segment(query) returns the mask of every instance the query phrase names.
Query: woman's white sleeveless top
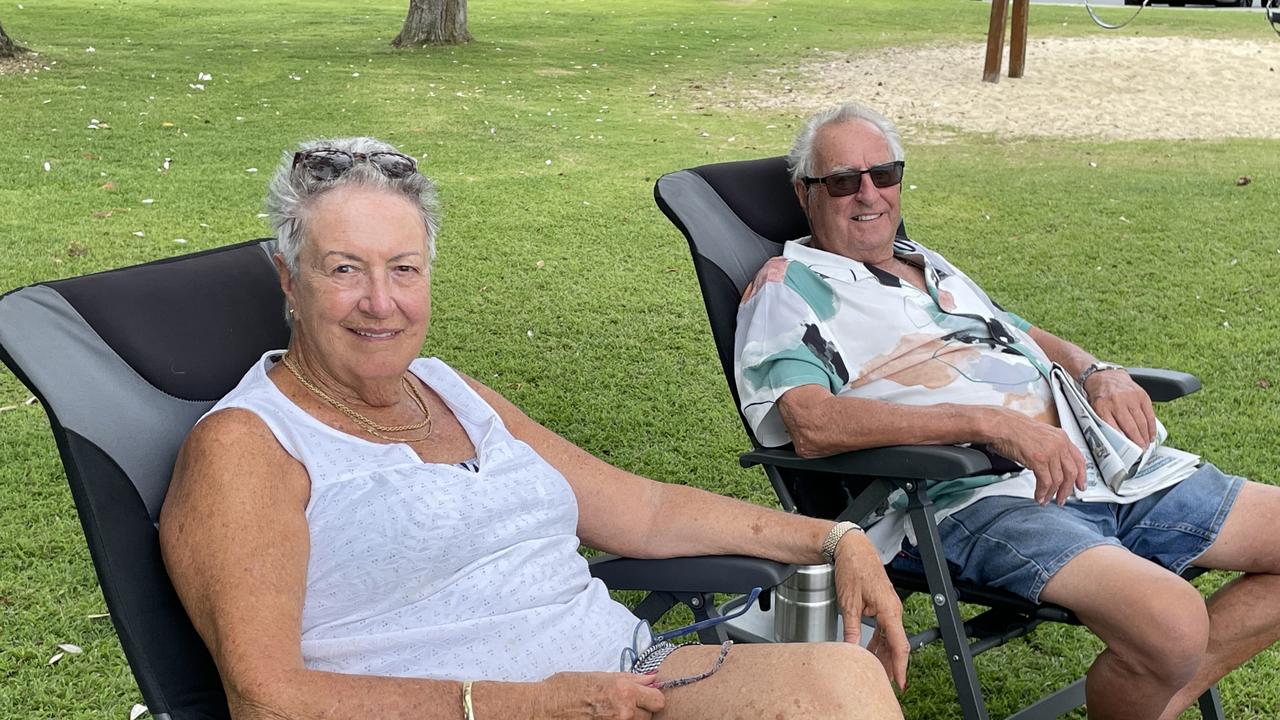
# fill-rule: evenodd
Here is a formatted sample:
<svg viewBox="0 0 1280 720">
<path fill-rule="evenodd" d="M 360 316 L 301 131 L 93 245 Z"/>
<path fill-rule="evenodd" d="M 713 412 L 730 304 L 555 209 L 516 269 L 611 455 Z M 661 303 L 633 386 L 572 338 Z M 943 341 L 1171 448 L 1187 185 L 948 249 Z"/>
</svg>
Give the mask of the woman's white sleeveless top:
<svg viewBox="0 0 1280 720">
<path fill-rule="evenodd" d="M 265 373 L 282 351 L 268 352 L 210 412 L 232 407 L 247 409 L 263 420 L 286 451 L 306 467 L 312 486 L 307 510 L 310 548 L 301 631 L 305 666 L 316 670 L 389 676 L 534 681 L 560 671 L 617 671 L 623 648 L 632 646 L 638 618 L 610 598 L 603 583 L 590 577 L 585 560 L 578 553 L 576 498 L 564 477 L 524 443 L 512 436 L 492 408 L 453 370 L 437 358 L 415 360 L 409 369 L 444 399 L 476 447 L 478 473 L 452 465 L 424 463 L 408 445 L 373 443 L 333 429 L 306 413 L 280 392 Z"/>
</svg>

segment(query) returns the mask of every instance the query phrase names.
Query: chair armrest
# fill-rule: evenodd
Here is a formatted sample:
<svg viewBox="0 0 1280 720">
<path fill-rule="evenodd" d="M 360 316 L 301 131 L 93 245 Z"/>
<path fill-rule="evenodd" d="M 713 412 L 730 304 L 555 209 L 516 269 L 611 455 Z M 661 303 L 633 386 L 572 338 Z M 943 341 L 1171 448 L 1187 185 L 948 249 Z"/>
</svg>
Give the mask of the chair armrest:
<svg viewBox="0 0 1280 720">
<path fill-rule="evenodd" d="M 1146 391 L 1154 402 L 1164 402 L 1176 399 L 1200 390 L 1202 386 L 1197 377 L 1188 373 L 1170 370 L 1147 368 L 1128 368 L 1129 375 Z"/>
<path fill-rule="evenodd" d="M 795 566 L 765 559 L 736 555 L 647 559 L 624 558 L 608 554 L 589 559 L 589 570 L 593 576 L 602 580 L 612 590 L 641 590 L 675 592 L 704 592 L 745 593 L 756 587 L 767 589 L 779 584 L 795 573 Z"/>
<path fill-rule="evenodd" d="M 991 470 L 991 460 L 987 455 L 976 449 L 945 445 L 923 445 L 919 446 L 892 446 L 856 451 L 820 458 L 802 458 L 789 449 L 760 449 L 740 455 L 739 461 L 744 468 L 760 464 L 796 469 L 839 474 L 908 479 L 947 480 L 979 474 Z"/>
</svg>

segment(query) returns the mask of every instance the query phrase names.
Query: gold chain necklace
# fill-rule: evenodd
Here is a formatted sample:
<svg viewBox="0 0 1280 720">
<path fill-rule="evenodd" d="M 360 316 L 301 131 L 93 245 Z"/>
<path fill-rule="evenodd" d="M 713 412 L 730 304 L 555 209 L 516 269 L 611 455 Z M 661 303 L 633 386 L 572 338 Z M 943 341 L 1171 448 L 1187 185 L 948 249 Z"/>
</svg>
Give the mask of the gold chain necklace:
<svg viewBox="0 0 1280 720">
<path fill-rule="evenodd" d="M 424 416 L 423 420 L 413 424 L 397 425 L 383 425 L 360 413 L 318 387 L 303 374 L 295 359 L 287 352 L 282 359 L 284 365 L 305 388 L 350 418 L 368 433 L 381 439 L 397 442 L 417 442 L 427 439 L 432 433 L 432 418 L 424 400 L 414 383 L 402 375 L 401 380 L 407 394 Z M 390 437 L 385 433 L 403 433 L 421 429 L 427 427 L 425 434 L 415 438 L 400 438 Z"/>
</svg>

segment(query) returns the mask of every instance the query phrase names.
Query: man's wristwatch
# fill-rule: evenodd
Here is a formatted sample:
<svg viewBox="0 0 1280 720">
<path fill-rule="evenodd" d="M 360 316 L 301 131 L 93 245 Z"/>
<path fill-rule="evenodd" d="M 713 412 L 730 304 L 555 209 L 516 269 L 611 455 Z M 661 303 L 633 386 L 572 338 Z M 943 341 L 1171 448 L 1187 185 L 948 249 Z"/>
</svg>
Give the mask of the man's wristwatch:
<svg viewBox="0 0 1280 720">
<path fill-rule="evenodd" d="M 842 521 L 833 526 L 827 535 L 822 545 L 821 554 L 825 561 L 829 564 L 834 565 L 836 548 L 841 538 L 848 532 L 853 530 L 862 531 L 863 529 L 856 523 L 849 521 Z"/>
<path fill-rule="evenodd" d="M 1083 370 L 1077 378 L 1077 382 L 1082 388 L 1091 375 L 1096 372 L 1110 370 L 1125 370 L 1126 368 L 1118 364 L 1102 361 L 1095 361 Z"/>
</svg>

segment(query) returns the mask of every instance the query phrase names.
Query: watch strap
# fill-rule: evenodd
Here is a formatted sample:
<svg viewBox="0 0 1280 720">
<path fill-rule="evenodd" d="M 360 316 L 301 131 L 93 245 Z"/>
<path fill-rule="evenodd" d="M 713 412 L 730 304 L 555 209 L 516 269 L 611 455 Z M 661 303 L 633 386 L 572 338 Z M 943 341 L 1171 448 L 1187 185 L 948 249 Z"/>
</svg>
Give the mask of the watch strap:
<svg viewBox="0 0 1280 720">
<path fill-rule="evenodd" d="M 1077 378 L 1077 382 L 1082 388 L 1091 375 L 1098 371 L 1109 370 L 1125 370 L 1125 367 L 1117 364 L 1103 361 L 1095 361 L 1083 370 Z"/>
<path fill-rule="evenodd" d="M 835 524 L 831 529 L 824 540 L 821 550 L 822 556 L 827 563 L 834 565 L 835 559 L 835 551 L 842 537 L 848 532 L 853 530 L 862 531 L 862 528 L 857 524 L 851 521 L 843 521 Z"/>
</svg>

